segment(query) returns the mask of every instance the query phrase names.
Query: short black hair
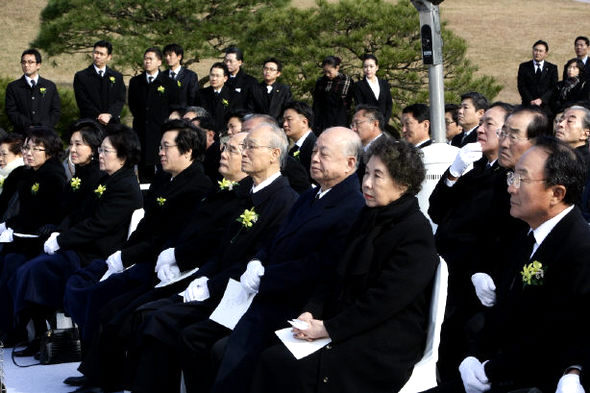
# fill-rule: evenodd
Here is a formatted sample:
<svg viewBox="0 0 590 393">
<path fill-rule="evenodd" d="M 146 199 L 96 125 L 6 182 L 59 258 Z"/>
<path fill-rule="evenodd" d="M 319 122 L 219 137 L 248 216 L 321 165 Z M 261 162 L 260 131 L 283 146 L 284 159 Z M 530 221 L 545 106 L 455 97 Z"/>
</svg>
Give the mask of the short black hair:
<svg viewBox="0 0 590 393">
<path fill-rule="evenodd" d="M 225 50 L 225 55 L 231 54 L 235 54 L 237 60 L 243 61 L 243 52 L 238 47 L 234 46 L 231 46 Z"/>
<path fill-rule="evenodd" d="M 534 116 L 532 120 L 527 127 L 527 138 L 532 139 L 545 135 L 550 136 L 553 132 L 553 128 L 551 123 L 546 113 L 538 106 L 517 106 L 510 115 L 513 116 L 522 113 L 528 113 Z"/>
<path fill-rule="evenodd" d="M 31 48 L 22 52 L 21 56 L 21 60 L 25 55 L 34 55 L 37 63 L 41 64 L 42 62 L 42 57 L 40 53 L 37 49 Z"/>
<path fill-rule="evenodd" d="M 175 43 L 174 43 L 166 45 L 163 49 L 164 56 L 167 53 L 172 52 L 176 54 L 177 56 L 181 56 L 182 57 L 180 61 L 181 65 L 184 58 L 184 52 L 183 48 L 179 45 Z"/>
<path fill-rule="evenodd" d="M 453 122 L 457 123 L 458 125 L 458 112 L 459 106 L 455 104 L 451 103 L 449 104 L 445 104 L 445 113 L 450 113 L 453 120 Z"/>
<path fill-rule="evenodd" d="M 590 46 L 590 41 L 588 37 L 584 36 L 579 36 L 575 38 L 574 44 L 579 40 L 583 40 L 587 46 Z"/>
<path fill-rule="evenodd" d="M 580 202 L 582 193 L 585 183 L 587 169 L 583 157 L 563 142 L 552 136 L 542 136 L 535 139 L 535 146 L 544 150 L 548 155 L 544 168 L 544 176 L 546 186 L 563 185 L 566 189 L 566 193 L 563 200 L 565 204 L 570 205 L 576 204 Z"/>
<path fill-rule="evenodd" d="M 63 143 L 60 137 L 55 130 L 49 127 L 43 126 L 38 127 L 34 127 L 30 129 L 27 136 L 28 140 L 36 145 L 42 145 L 45 149 L 45 154 L 49 157 L 54 157 L 59 159 L 61 154 L 63 151 Z"/>
<path fill-rule="evenodd" d="M 420 191 L 422 183 L 425 178 L 426 173 L 420 149 L 409 143 L 403 140 L 395 140 L 388 136 L 383 136 L 372 143 L 367 154 L 367 162 L 373 156 L 377 156 L 387 168 L 389 174 L 395 182 L 403 186 L 407 187 L 406 194 L 415 195 Z"/>
<path fill-rule="evenodd" d="M 277 69 L 280 73 L 282 70 L 282 65 L 281 61 L 276 58 L 272 57 L 268 57 L 270 58 L 265 59 L 263 63 L 263 66 L 270 62 L 274 63 L 277 65 Z"/>
<path fill-rule="evenodd" d="M 355 113 L 362 111 L 364 112 L 364 116 L 372 120 L 376 120 L 378 123 L 378 128 L 383 132 L 385 124 L 385 120 L 383 115 L 377 107 L 371 105 L 365 104 L 360 104 L 355 107 Z"/>
<path fill-rule="evenodd" d="M 489 107 L 489 103 L 486 97 L 480 93 L 479 92 L 471 91 L 472 92 L 468 92 L 461 95 L 461 101 L 468 99 L 470 99 L 472 103 L 476 110 L 482 110 L 486 111 Z"/>
<path fill-rule="evenodd" d="M 532 48 L 533 48 L 538 45 L 544 45 L 547 52 L 549 51 L 549 46 L 547 42 L 543 40 L 538 40 L 533 44 Z"/>
<path fill-rule="evenodd" d="M 402 110 L 402 114 L 410 113 L 420 124 L 426 120 L 430 120 L 430 112 L 429 108 L 426 104 L 418 103 L 409 105 Z"/>
<path fill-rule="evenodd" d="M 150 47 L 144 51 L 144 58 L 146 54 L 150 52 L 153 52 L 160 61 L 163 58 L 161 50 L 157 47 Z"/>
<path fill-rule="evenodd" d="M 328 65 L 335 68 L 340 66 L 341 62 L 341 60 L 339 57 L 333 56 L 328 56 L 324 58 L 321 64 L 321 67 Z"/>
<path fill-rule="evenodd" d="M 506 120 L 511 113 L 512 113 L 514 109 L 514 105 L 501 101 L 496 101 L 491 104 L 490 105 L 488 109 L 490 109 L 496 107 L 501 108 L 505 113 L 504 120 Z"/>
<path fill-rule="evenodd" d="M 117 151 L 117 157 L 125 160 L 124 167 L 131 168 L 140 162 L 141 146 L 137 133 L 130 128 L 122 124 L 110 124 L 106 126 L 105 134 L 105 138 L 108 137 L 110 142 Z"/>
<path fill-rule="evenodd" d="M 314 119 L 313 112 L 312 108 L 306 103 L 302 101 L 289 101 L 285 106 L 283 110 L 283 114 L 288 109 L 290 109 L 305 117 L 307 119 L 309 128 L 312 128 Z"/>
<path fill-rule="evenodd" d="M 210 71 L 215 68 L 222 69 L 224 73 L 224 76 L 228 76 L 229 74 L 229 72 L 227 66 L 222 62 L 216 62 L 210 67 Z"/>
<path fill-rule="evenodd" d="M 0 144 L 7 144 L 10 152 L 16 155 L 21 154 L 22 148 L 24 141 L 24 135 L 19 133 L 10 133 L 5 136 L 0 140 Z"/>
<path fill-rule="evenodd" d="M 106 48 L 107 50 L 108 55 L 111 55 L 112 53 L 113 48 L 111 43 L 109 41 L 103 40 L 99 40 L 94 44 L 93 48 L 94 50 L 97 46 L 98 47 Z"/>
<path fill-rule="evenodd" d="M 367 53 L 362 56 L 361 57 L 362 62 L 364 63 L 364 61 L 369 60 L 374 60 L 375 64 L 378 65 L 378 60 L 376 56 L 373 54 Z"/>
<path fill-rule="evenodd" d="M 68 140 L 76 132 L 80 132 L 83 140 L 91 149 L 94 157 L 98 157 L 98 150 L 105 136 L 104 129 L 99 123 L 93 120 L 89 119 L 81 119 L 74 122 L 70 127 L 68 134 Z"/>
<path fill-rule="evenodd" d="M 204 160 L 206 147 L 206 137 L 204 133 L 195 126 L 190 123 L 189 121 L 181 119 L 173 119 L 165 122 L 162 126 L 162 135 L 168 131 L 177 131 L 178 133 L 175 139 L 175 142 L 180 153 L 184 154 L 192 149 L 191 158 L 194 161 L 202 162 Z"/>
</svg>

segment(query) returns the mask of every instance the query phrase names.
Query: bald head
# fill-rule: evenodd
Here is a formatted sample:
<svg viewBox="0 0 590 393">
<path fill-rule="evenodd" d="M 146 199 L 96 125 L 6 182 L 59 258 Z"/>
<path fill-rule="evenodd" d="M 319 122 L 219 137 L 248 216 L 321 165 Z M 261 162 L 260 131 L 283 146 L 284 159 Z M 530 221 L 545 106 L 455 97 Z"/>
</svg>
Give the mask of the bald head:
<svg viewBox="0 0 590 393">
<path fill-rule="evenodd" d="M 333 187 L 355 172 L 357 167 L 362 148 L 361 140 L 357 134 L 348 128 L 340 127 L 327 128 L 318 138 L 312 152 L 311 171 L 311 176 L 320 186 L 322 191 Z"/>
</svg>

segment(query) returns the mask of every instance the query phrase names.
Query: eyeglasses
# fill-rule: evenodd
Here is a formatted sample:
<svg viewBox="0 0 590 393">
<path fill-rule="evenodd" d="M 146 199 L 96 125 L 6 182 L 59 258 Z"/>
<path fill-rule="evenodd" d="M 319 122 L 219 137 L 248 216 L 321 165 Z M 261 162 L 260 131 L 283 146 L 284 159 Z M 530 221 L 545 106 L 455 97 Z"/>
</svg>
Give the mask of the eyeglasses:
<svg viewBox="0 0 590 393">
<path fill-rule="evenodd" d="M 36 61 L 21 61 L 20 64 L 23 65 L 33 65 L 37 63 Z"/>
<path fill-rule="evenodd" d="M 500 139 L 505 139 L 503 138 L 509 137 L 511 142 L 515 142 L 519 140 L 527 140 L 530 138 L 524 137 L 520 137 L 518 136 L 514 133 L 506 133 L 505 131 L 501 131 L 498 133 L 497 131 L 497 134 Z"/>
<path fill-rule="evenodd" d="M 176 145 L 159 145 L 158 147 L 158 151 L 160 152 L 164 151 L 167 152 L 169 148 L 178 146 Z"/>
<path fill-rule="evenodd" d="M 243 145 L 239 145 L 238 147 L 231 145 L 227 142 L 222 144 L 221 145 L 220 149 L 222 153 L 226 151 L 226 150 L 231 154 L 241 154 L 241 146 Z"/>
<path fill-rule="evenodd" d="M 364 120 L 357 121 L 353 121 L 350 125 L 350 128 L 357 128 L 360 124 L 371 121 L 367 119 Z"/>
<path fill-rule="evenodd" d="M 115 149 L 110 149 L 99 147 L 98 149 L 98 153 L 101 154 L 117 153 Z"/>
<path fill-rule="evenodd" d="M 279 70 L 277 68 L 267 67 L 263 67 L 263 71 L 276 72 Z"/>
<path fill-rule="evenodd" d="M 22 152 L 25 153 L 31 151 L 38 152 L 42 152 L 46 150 L 46 149 L 38 147 L 23 146 L 21 149 Z"/>
<path fill-rule="evenodd" d="M 267 146 L 261 146 L 257 145 L 250 141 L 246 141 L 248 142 L 244 142 L 239 145 L 242 150 L 242 151 L 259 149 L 262 148 L 274 149 L 273 147 Z"/>
<path fill-rule="evenodd" d="M 513 186 L 518 189 L 519 187 L 520 189 L 521 182 L 523 183 L 536 182 L 543 182 L 547 179 L 536 179 L 536 180 L 524 178 L 518 173 L 517 173 L 510 171 L 506 174 L 507 185 L 509 186 Z"/>
</svg>

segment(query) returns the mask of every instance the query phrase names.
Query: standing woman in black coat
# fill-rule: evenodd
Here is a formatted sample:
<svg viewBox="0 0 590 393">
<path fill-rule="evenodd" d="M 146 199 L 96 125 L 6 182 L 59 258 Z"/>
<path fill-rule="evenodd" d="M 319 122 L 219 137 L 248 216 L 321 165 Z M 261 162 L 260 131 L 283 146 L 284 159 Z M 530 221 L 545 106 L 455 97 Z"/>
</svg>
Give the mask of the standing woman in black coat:
<svg viewBox="0 0 590 393">
<path fill-rule="evenodd" d="M 321 65 L 323 70 L 324 76 L 317 80 L 313 93 L 314 134 L 318 135 L 327 128 L 335 126 L 341 126 L 348 127 L 349 123 L 349 114 L 352 101 L 353 80 L 348 76 L 340 73 L 340 69 L 341 59 L 334 56 L 328 56 L 323 60 Z"/>
<path fill-rule="evenodd" d="M 140 146 L 137 134 L 127 127 L 119 124 L 107 126 L 106 136 L 98 149 L 100 169 L 105 172 L 90 196 L 84 202 L 84 209 L 76 213 L 75 219 L 64 220 L 58 229 L 61 232 L 53 232 L 44 244 L 44 253 L 22 265 L 8 285 L 13 299 L 14 315 L 21 321 L 25 321 L 30 317 L 39 322 L 51 316 L 54 311 L 63 307 L 63 302 L 65 283 L 73 272 L 97 258 L 105 258 L 120 247 L 127 237 L 128 226 L 133 211 L 142 206 L 141 192 L 133 168 L 139 161 L 140 153 Z"/>
<path fill-rule="evenodd" d="M 366 54 L 362 56 L 363 66 L 364 78 L 353 85 L 353 94 L 356 105 L 369 105 L 377 107 L 384 117 L 384 124 L 388 123 L 390 119 L 392 110 L 392 98 L 389 85 L 386 80 L 378 78 L 376 74 L 379 69 L 377 57 L 372 54 Z"/>
<path fill-rule="evenodd" d="M 420 210 L 415 195 L 418 191 L 426 173 L 418 150 L 406 142 L 382 138 L 371 148 L 363 182 L 363 193 L 366 205 L 351 233 L 349 246 L 342 258 L 330 283 L 317 286 L 318 290 L 298 318 L 309 325 L 306 329 L 292 329 L 296 338 L 309 341 L 329 337 L 333 341 L 320 350 L 297 361 L 282 344 L 270 348 L 264 353 L 257 372 L 253 392 L 320 392 L 356 393 L 360 392 L 389 393 L 399 391 L 410 376 L 414 365 L 422 356 L 426 340 L 431 291 L 434 274 L 439 261 L 429 223 Z"/>
</svg>

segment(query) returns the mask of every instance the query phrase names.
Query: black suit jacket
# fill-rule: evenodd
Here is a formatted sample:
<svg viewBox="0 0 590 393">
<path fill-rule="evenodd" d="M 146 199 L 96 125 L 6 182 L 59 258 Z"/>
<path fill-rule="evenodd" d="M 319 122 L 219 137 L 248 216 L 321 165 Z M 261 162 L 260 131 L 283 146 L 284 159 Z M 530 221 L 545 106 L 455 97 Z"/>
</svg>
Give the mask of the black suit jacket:
<svg viewBox="0 0 590 393">
<path fill-rule="evenodd" d="M 378 79 L 380 90 L 378 100 L 375 96 L 365 77 L 362 80 L 355 83 L 353 87 L 353 95 L 356 105 L 363 104 L 376 106 L 383 115 L 385 120 L 384 125 L 388 123 L 391 117 L 392 107 L 392 98 L 389 83 L 383 79 Z"/>
<path fill-rule="evenodd" d="M 146 72 L 131 78 L 129 85 L 129 98 L 128 96 L 129 107 L 133 116 L 133 129 L 137 132 L 141 142 L 142 150 L 142 165 L 155 165 L 158 161 L 157 157 L 159 144 L 161 137 L 161 126 L 173 110 L 178 107 L 179 99 L 179 91 L 177 83 L 169 78 L 166 72 L 160 72 L 155 80 L 149 85 L 146 78 Z"/>
<path fill-rule="evenodd" d="M 121 74 L 106 66 L 105 73 L 102 78 L 98 75 L 92 63 L 89 67 L 76 73 L 73 81 L 74 91 L 81 118 L 97 119 L 98 115 L 102 113 L 110 113 L 114 122 L 119 122 L 122 109 L 125 103 L 126 93 L 126 88 Z"/>
<path fill-rule="evenodd" d="M 311 185 L 308 174 L 300 161 L 293 157 L 289 155 L 287 155 L 284 166 L 281 169 L 282 174 L 288 179 L 289 183 L 294 190 L 300 194 L 310 189 Z"/>
<path fill-rule="evenodd" d="M 590 265 L 587 257 L 590 252 L 590 229 L 576 206 L 553 229 L 529 260 L 530 250 L 522 247 L 526 244 L 526 230 L 515 241 L 516 248 L 512 251 L 506 276 L 497 284 L 497 305 L 490 310 L 486 318 L 486 328 L 483 332 L 478 354 L 480 360 L 491 359 L 484 368 L 492 386 L 505 387 L 508 391 L 521 387 L 536 386 L 545 392 L 554 391 L 558 380 L 568 366 L 582 365 L 584 370 L 588 367 L 588 354 L 590 350 L 588 331 L 590 327 L 586 313 L 590 306 Z M 544 276 L 540 285 L 523 285 L 521 273 L 524 265 L 534 261 L 540 262 L 544 271 Z M 582 381 L 587 390 L 589 384 L 583 377 Z"/>
<path fill-rule="evenodd" d="M 262 82 L 252 88 L 248 103 L 248 109 L 254 113 L 267 114 L 278 120 L 282 116 L 285 105 L 292 99 L 292 95 L 289 86 L 276 82 L 272 86 L 271 94 L 267 93 L 267 87 L 266 83 Z"/>
<path fill-rule="evenodd" d="M 250 99 L 253 90 L 259 82 L 254 77 L 250 75 L 245 73 L 243 69 L 240 70 L 235 77 L 229 77 L 226 83 L 226 85 L 229 89 L 241 94 L 241 97 L 243 97 L 243 103 L 245 107 Z"/>
<path fill-rule="evenodd" d="M 183 107 L 190 106 L 194 106 L 199 104 L 199 92 L 198 75 L 193 71 L 184 67 L 181 67 L 180 71 L 174 78 L 180 90 L 179 95 L 179 106 Z M 165 74 L 169 77 L 171 71 L 166 69 Z"/>
<path fill-rule="evenodd" d="M 535 77 L 535 68 L 533 60 L 520 64 L 518 72 L 517 85 L 522 101 L 522 105 L 530 105 L 530 101 L 539 98 L 542 100 L 542 107 L 548 109 L 558 80 L 558 73 L 557 66 L 546 61 L 544 63 L 542 73 L 540 78 Z"/>
<path fill-rule="evenodd" d="M 8 118 L 14 127 L 16 131 L 23 132 L 31 126 L 46 126 L 54 128 L 59 120 L 61 112 L 61 107 L 60 98 L 56 86 L 52 81 L 39 77 L 37 85 L 33 88 L 27 83 L 24 74 L 21 78 L 8 84 L 6 91 L 5 107 Z"/>
<path fill-rule="evenodd" d="M 124 265 L 129 266 L 135 263 L 142 263 L 155 264 L 158 255 L 167 241 L 179 236 L 184 227 L 187 213 L 193 210 L 198 203 L 208 194 L 212 187 L 210 179 L 205 175 L 202 164 L 194 161 L 190 166 L 172 179 L 170 174 L 162 171 L 157 174 L 145 198 L 144 206 L 145 214 L 127 242 L 123 245 L 121 257 Z"/>
<path fill-rule="evenodd" d="M 209 87 L 200 89 L 199 93 L 202 107 L 205 108 L 210 115 L 215 125 L 215 132 L 221 132 L 225 127 L 225 118 L 227 114 L 243 107 L 243 101 L 244 97 L 238 92 L 225 85 L 224 85 L 219 93 L 220 94 L 215 94 L 213 87 L 209 86 Z"/>
<path fill-rule="evenodd" d="M 465 130 L 453 137 L 451 141 L 451 145 L 460 148 L 464 146 L 469 143 L 472 143 L 477 141 L 477 129 L 474 129 L 463 141 L 463 137 L 465 134 Z"/>
<path fill-rule="evenodd" d="M 289 155 L 299 161 L 306 171 L 310 182 L 312 181 L 310 171 L 311 159 L 312 151 L 315 145 L 317 139 L 316 135 L 311 131 L 300 147 L 294 145 L 289 151 Z"/>
<path fill-rule="evenodd" d="M 61 232 L 57 239 L 61 249 L 75 251 L 80 257 L 82 265 L 86 265 L 94 259 L 105 259 L 115 251 L 119 249 L 127 237 L 128 229 L 132 213 L 142 206 L 142 198 L 138 182 L 133 169 L 124 167 L 111 175 L 106 175 L 100 180 L 100 184 L 106 187 L 102 195 L 93 194 L 86 208 L 86 216 L 78 221 L 70 222 L 71 227 Z"/>
</svg>

